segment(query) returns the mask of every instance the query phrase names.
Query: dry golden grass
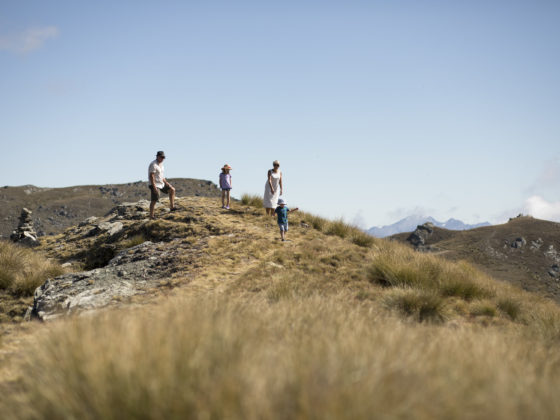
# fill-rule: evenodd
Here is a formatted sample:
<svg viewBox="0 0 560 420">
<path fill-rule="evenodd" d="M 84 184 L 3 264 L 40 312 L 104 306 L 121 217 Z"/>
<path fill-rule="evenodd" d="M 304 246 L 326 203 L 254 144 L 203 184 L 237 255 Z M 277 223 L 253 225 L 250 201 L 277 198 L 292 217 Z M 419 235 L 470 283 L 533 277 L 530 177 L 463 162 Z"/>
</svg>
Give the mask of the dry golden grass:
<svg viewBox="0 0 560 420">
<path fill-rule="evenodd" d="M 0 241 L 0 289 L 3 289 L 15 296 L 31 296 L 37 287 L 43 283 L 47 278 L 54 277 L 63 273 L 64 271 L 60 265 L 46 258 L 30 249 L 22 247 L 7 241 Z"/>
<path fill-rule="evenodd" d="M 218 418 L 249 419 L 338 418 L 342 419 L 397 418 L 486 418 L 498 419 L 559 418 L 560 406 L 556 391 L 560 385 L 560 353 L 557 346 L 542 340 L 530 340 L 520 331 L 457 325 L 453 327 L 406 323 L 385 314 L 372 304 L 357 304 L 343 295 L 292 297 L 271 302 L 259 297 L 177 299 L 160 308 L 103 313 L 91 318 L 76 319 L 55 324 L 26 355 L 16 392 L 10 393 L 1 407 L 4 419 L 87 418 Z"/>
<path fill-rule="evenodd" d="M 241 204 L 251 206 L 258 208 L 262 208 L 264 207 L 263 202 L 263 198 L 260 196 L 247 194 L 243 194 L 240 200 Z"/>
</svg>

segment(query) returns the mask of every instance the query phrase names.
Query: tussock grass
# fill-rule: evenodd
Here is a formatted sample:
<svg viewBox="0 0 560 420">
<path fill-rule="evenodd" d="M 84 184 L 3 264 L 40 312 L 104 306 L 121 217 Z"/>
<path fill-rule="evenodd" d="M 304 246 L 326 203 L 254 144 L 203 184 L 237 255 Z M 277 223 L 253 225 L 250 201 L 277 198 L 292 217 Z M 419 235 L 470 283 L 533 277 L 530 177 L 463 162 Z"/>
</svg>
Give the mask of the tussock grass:
<svg viewBox="0 0 560 420">
<path fill-rule="evenodd" d="M 263 199 L 262 197 L 257 195 L 243 194 L 241 197 L 241 204 L 258 208 L 262 208 L 264 207 L 263 203 Z"/>
<path fill-rule="evenodd" d="M 330 221 L 322 217 L 305 212 L 299 212 L 300 220 L 314 228 L 314 229 L 327 234 L 349 239 L 353 243 L 362 247 L 371 247 L 375 242 L 375 238 L 360 229 L 345 222 L 341 219 L 333 221 Z"/>
<path fill-rule="evenodd" d="M 358 230 L 357 232 L 353 232 L 351 235 L 351 239 L 352 243 L 362 247 L 371 247 L 375 242 L 375 238 L 365 232 L 360 231 Z"/>
<path fill-rule="evenodd" d="M 63 268 L 58 264 L 48 260 L 40 254 L 34 251 L 6 241 L 0 241 L 0 289 L 3 289 L 16 296 L 31 296 L 37 287 L 43 283 L 49 278 L 55 277 L 64 273 Z"/>
<path fill-rule="evenodd" d="M 271 304 L 261 299 L 232 298 L 176 300 L 158 309 L 115 313 L 106 311 L 94 317 L 80 318 L 54 325 L 24 357 L 22 379 L 4 395 L 0 407 L 4 419 L 83 418 L 228 418 L 233 419 L 306 418 L 368 419 L 373 417 L 430 419 L 437 418 L 489 418 L 496 419 L 559 418 L 560 402 L 556 395 L 560 382 L 560 353 L 557 346 L 549 346 L 540 339 L 530 340 L 521 334 L 493 329 L 476 329 L 460 326 L 454 329 L 429 324 L 409 324 L 373 311 L 371 306 L 356 305 L 343 296 L 290 298 Z"/>
<path fill-rule="evenodd" d="M 491 302 L 483 301 L 485 302 L 479 302 L 473 305 L 471 309 L 471 314 L 474 316 L 485 316 L 492 317 L 496 316 L 497 312 L 495 305 Z"/>
<path fill-rule="evenodd" d="M 505 297 L 507 298 L 502 298 L 498 300 L 497 307 L 498 309 L 508 315 L 511 320 L 515 321 L 520 316 L 521 312 L 521 306 L 520 302 L 512 298 Z"/>
<path fill-rule="evenodd" d="M 445 302 L 443 298 L 435 293 L 426 291 L 409 289 L 397 290 L 393 293 L 385 297 L 385 305 L 391 309 L 395 309 L 405 315 L 413 318 L 420 322 L 428 321 L 437 322 L 442 322 L 445 318 Z"/>
<path fill-rule="evenodd" d="M 356 228 L 343 221 L 342 218 L 338 220 L 332 221 L 328 223 L 325 232 L 329 235 L 335 235 L 341 238 L 345 238 L 351 235 Z"/>
<path fill-rule="evenodd" d="M 328 222 L 325 218 L 308 213 L 309 212 L 299 211 L 302 220 L 318 231 L 323 232 L 327 226 Z"/>
<path fill-rule="evenodd" d="M 494 296 L 495 292 L 483 275 L 464 262 L 460 264 L 448 262 L 431 255 L 419 253 L 414 253 L 394 247 L 392 252 L 384 252 L 378 255 L 368 273 L 369 281 L 388 287 L 399 287 L 433 291 L 445 297 L 458 297 L 465 300 L 469 300 Z"/>
</svg>

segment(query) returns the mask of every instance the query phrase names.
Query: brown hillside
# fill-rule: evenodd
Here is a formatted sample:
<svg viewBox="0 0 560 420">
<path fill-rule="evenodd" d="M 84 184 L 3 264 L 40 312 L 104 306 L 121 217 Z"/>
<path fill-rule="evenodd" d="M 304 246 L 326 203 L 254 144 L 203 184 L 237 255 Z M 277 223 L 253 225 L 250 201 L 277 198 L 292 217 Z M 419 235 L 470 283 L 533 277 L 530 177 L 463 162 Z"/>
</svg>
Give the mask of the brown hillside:
<svg viewBox="0 0 560 420">
<path fill-rule="evenodd" d="M 340 221 L 330 221 L 299 211 L 290 215 L 289 242 L 280 242 L 275 219 L 265 216 L 257 198 L 245 197 L 229 211 L 222 209 L 217 198 L 181 197 L 177 202 L 178 211 L 168 212 L 165 200 L 156 209 L 156 221 L 146 218 L 146 201 L 120 205 L 100 220 L 83 222 L 57 235 L 44 237 L 41 245 L 21 255 L 16 244 L 5 242 L 0 262 L 12 276 L 2 276 L 6 293 L 19 297 L 18 259 L 38 260 L 26 269 L 38 279 L 34 296 L 23 295 L 34 306 L 29 317 L 47 322 L 0 322 L 0 411 L 5 419 L 82 418 L 189 418 L 272 419 L 313 418 L 368 419 L 372 417 L 434 419 L 476 418 L 491 419 L 559 418 L 560 406 L 556 393 L 560 383 L 560 311 L 555 302 L 495 280 L 464 262 L 454 263 L 432 254 L 416 252 L 394 241 L 374 238 Z M 46 264 L 66 270 L 63 275 L 38 276 Z M 0 310 L 11 304 L 0 297 Z"/>
<path fill-rule="evenodd" d="M 13 187 L 7 186 L 0 188 L 0 238 L 8 238 L 17 225 L 21 209 L 25 207 L 31 210 L 35 229 L 39 235 L 49 235 L 59 233 L 65 229 L 76 224 L 90 216 L 105 216 L 115 205 L 125 202 L 135 202 L 142 199 L 149 199 L 149 190 L 146 182 L 139 181 L 125 184 L 93 185 L 77 186 L 62 188 L 41 188 L 30 185 Z M 210 181 L 194 179 L 178 178 L 169 180 L 177 190 L 177 196 L 191 196 L 214 197 L 220 193 L 217 187 Z"/>
<path fill-rule="evenodd" d="M 560 274 L 557 268 L 560 262 L 560 224 L 525 216 L 512 219 L 503 225 L 488 226 L 465 231 L 454 231 L 438 228 L 433 228 L 433 233 L 427 239 L 425 245 L 429 247 L 436 253 L 452 261 L 465 260 L 474 264 L 495 278 L 512 283 L 526 290 L 539 293 L 560 302 Z M 409 233 L 401 233 L 390 238 L 406 244 Z"/>
</svg>

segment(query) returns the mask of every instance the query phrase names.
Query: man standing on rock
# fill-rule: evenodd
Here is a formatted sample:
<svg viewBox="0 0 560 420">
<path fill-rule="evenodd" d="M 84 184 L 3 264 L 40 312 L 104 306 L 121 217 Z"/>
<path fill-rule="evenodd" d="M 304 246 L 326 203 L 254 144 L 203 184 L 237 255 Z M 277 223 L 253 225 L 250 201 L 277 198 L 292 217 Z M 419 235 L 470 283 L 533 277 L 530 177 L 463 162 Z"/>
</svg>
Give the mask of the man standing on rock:
<svg viewBox="0 0 560 420">
<path fill-rule="evenodd" d="M 154 214 L 155 204 L 159 200 L 160 192 L 167 194 L 169 194 L 170 206 L 170 211 L 175 211 L 176 209 L 174 205 L 175 193 L 175 188 L 165 179 L 163 161 L 165 159 L 165 155 L 163 151 L 158 151 L 156 155 L 156 159 L 149 164 L 149 186 L 151 191 L 150 214 L 151 219 L 155 218 Z"/>
</svg>

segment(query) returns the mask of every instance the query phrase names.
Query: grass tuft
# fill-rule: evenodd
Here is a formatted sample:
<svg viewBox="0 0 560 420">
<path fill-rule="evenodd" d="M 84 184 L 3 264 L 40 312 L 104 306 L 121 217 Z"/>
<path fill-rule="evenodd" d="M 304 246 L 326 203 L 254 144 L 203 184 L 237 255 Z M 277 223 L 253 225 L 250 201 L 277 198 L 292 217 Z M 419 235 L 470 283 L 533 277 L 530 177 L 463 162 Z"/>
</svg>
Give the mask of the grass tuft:
<svg viewBox="0 0 560 420">
<path fill-rule="evenodd" d="M 513 321 L 519 318 L 521 311 L 521 305 L 518 301 L 511 298 L 500 298 L 497 304 L 497 308 L 504 313 Z"/>
<path fill-rule="evenodd" d="M 0 241 L 0 289 L 4 289 L 14 296 L 31 296 L 37 287 L 44 283 L 48 278 L 52 278 L 64 273 L 64 269 L 58 264 L 48 260 L 40 254 L 34 251 L 6 241 Z"/>
<path fill-rule="evenodd" d="M 441 291 L 442 295 L 450 297 L 458 297 L 464 300 L 469 301 L 482 298 L 490 297 L 491 293 L 486 289 L 467 279 L 454 279 L 447 282 L 441 286 Z"/>
<path fill-rule="evenodd" d="M 141 233 L 139 233 L 119 243 L 119 249 L 127 249 L 141 244 L 145 242 L 146 240 L 145 236 Z"/>
<path fill-rule="evenodd" d="M 445 319 L 444 314 L 445 301 L 442 297 L 432 292 L 417 290 L 407 289 L 397 291 L 397 293 L 390 295 L 385 299 L 386 306 L 391 309 L 395 309 L 407 316 L 413 317 L 420 322 L 428 321 L 435 322 L 441 322 Z"/>
<path fill-rule="evenodd" d="M 305 212 L 300 212 L 303 221 L 307 223 L 311 226 L 316 230 L 323 232 L 327 226 L 328 222 L 325 218 L 318 216 Z"/>
<path fill-rule="evenodd" d="M 329 235 L 333 235 L 337 236 L 341 238 L 345 238 L 349 236 L 353 233 L 354 227 L 348 224 L 341 219 L 330 222 L 327 226 L 325 232 Z"/>
<path fill-rule="evenodd" d="M 264 207 L 263 203 L 263 199 L 262 197 L 257 195 L 243 194 L 240 201 L 242 205 L 250 206 L 258 208 L 262 208 Z"/>
<path fill-rule="evenodd" d="M 362 247 L 370 247 L 374 244 L 375 240 L 374 237 L 373 237 L 365 232 L 361 231 L 357 231 L 352 233 L 351 238 L 352 243 Z"/>
<path fill-rule="evenodd" d="M 481 302 L 472 306 L 471 311 L 471 315 L 476 316 L 485 316 L 492 317 L 496 316 L 497 313 L 496 308 L 494 304 L 490 302 Z"/>
</svg>

